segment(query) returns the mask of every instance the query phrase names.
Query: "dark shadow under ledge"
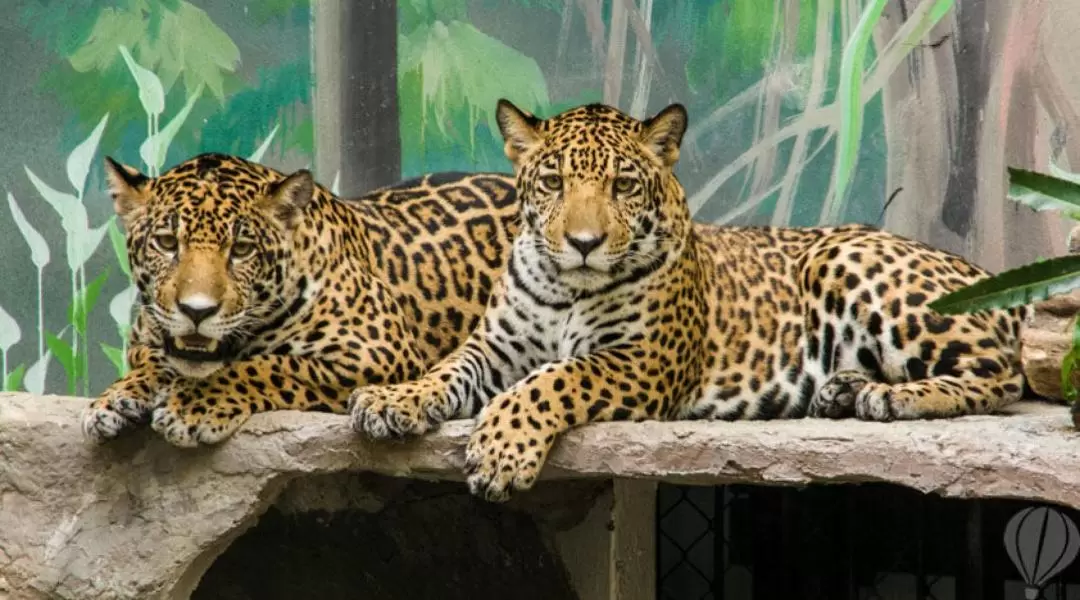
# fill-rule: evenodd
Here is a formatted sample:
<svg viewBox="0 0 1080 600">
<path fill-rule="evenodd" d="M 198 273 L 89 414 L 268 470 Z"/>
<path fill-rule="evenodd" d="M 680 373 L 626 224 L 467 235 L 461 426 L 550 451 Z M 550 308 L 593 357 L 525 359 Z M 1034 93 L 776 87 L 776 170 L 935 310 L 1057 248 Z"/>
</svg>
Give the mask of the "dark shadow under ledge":
<svg viewBox="0 0 1080 600">
<path fill-rule="evenodd" d="M 147 430 L 99 448 L 84 443 L 79 426 L 82 399 L 10 393 L 0 395 L 0 596 L 15 598 L 187 598 L 216 558 L 274 503 L 295 510 L 327 510 L 349 505 L 373 512 L 384 506 L 393 478 L 356 479 L 355 473 L 458 482 L 471 421 L 450 422 L 433 434 L 408 442 L 366 443 L 351 431 L 344 416 L 315 413 L 280 412 L 255 416 L 233 439 L 218 447 L 187 450 L 172 448 Z M 651 569 L 628 566 L 648 562 L 655 483 L 800 485 L 828 483 L 887 482 L 945 496 L 1028 499 L 1080 508 L 1080 435 L 1073 430 L 1066 406 L 1027 402 L 1013 406 L 1006 415 L 885 424 L 854 421 L 805 420 L 762 422 L 601 423 L 575 429 L 558 441 L 542 480 L 587 480 L 573 484 L 541 482 L 535 491 L 518 496 L 506 509 L 542 516 L 566 504 L 554 543 L 578 597 L 648 597 Z M 597 559 L 618 570 L 593 576 Z"/>
</svg>

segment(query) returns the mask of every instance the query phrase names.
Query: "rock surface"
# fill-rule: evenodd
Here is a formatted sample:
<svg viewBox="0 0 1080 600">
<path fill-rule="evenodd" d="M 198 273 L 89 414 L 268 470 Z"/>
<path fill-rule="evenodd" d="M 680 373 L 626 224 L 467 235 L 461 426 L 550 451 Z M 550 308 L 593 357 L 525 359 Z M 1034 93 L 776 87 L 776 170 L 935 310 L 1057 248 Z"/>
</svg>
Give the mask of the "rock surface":
<svg viewBox="0 0 1080 600">
<path fill-rule="evenodd" d="M 284 512 L 278 502 L 261 516 L 257 525 L 240 536 L 210 567 L 191 596 L 192 600 L 291 600 L 310 597 L 322 600 L 385 600 L 435 598 L 445 599 L 512 598 L 516 600 L 579 600 L 559 554 L 547 543 L 551 529 L 527 512 L 511 510 L 475 499 L 459 483 L 399 480 L 407 485 L 389 494 L 385 507 L 375 512 L 354 509 Z M 357 477 L 362 496 L 371 496 L 368 484 L 377 477 Z M 575 490 L 561 489 L 562 504 L 574 504 Z M 554 488 L 578 482 L 558 482 Z"/>
<path fill-rule="evenodd" d="M 0 393 L 0 581 L 11 598 L 57 597 L 87 599 L 188 597 L 215 558 L 289 487 L 292 505 L 313 502 L 294 490 L 304 488 L 304 478 L 353 471 L 459 481 L 470 421 L 450 422 L 430 436 L 409 442 L 370 444 L 353 435 L 343 416 L 315 413 L 280 412 L 256 416 L 230 441 L 218 447 L 188 451 L 172 448 L 147 430 L 101 448 L 84 444 L 78 425 L 82 399 Z M 552 453 L 544 478 L 602 479 L 624 477 L 705 484 L 746 483 L 801 485 L 812 483 L 889 482 L 948 496 L 1017 498 L 1047 501 L 1080 508 L 1080 442 L 1064 407 L 1022 402 L 1005 415 L 891 424 L 819 420 L 748 423 L 660 422 L 601 424 L 576 429 L 563 438 Z"/>
<path fill-rule="evenodd" d="M 1043 397 L 1056 400 L 1064 400 L 1064 395 L 1061 383 L 1061 368 L 1064 357 L 1071 350 L 1074 325 L 1077 315 L 1080 311 L 1080 289 L 1070 293 L 1057 295 L 1035 304 L 1032 317 L 1023 334 L 1022 364 L 1031 389 Z M 1068 250 L 1070 254 L 1080 254 L 1080 224 L 1072 229 L 1068 237 Z M 1073 384 L 1080 388 L 1080 370 L 1072 375 Z M 1080 422 L 1075 423 L 1080 428 Z"/>
<path fill-rule="evenodd" d="M 1023 332 L 1023 342 L 1022 363 L 1028 383 L 1032 390 L 1044 397 L 1059 400 L 1064 398 L 1061 382 L 1061 368 L 1064 357 L 1071 350 L 1074 322 L 1080 310 L 1080 290 L 1074 292 L 1053 297 L 1034 305 L 1034 312 L 1029 325 Z M 1074 385 L 1080 386 L 1080 372 L 1074 372 L 1072 376 Z"/>
</svg>

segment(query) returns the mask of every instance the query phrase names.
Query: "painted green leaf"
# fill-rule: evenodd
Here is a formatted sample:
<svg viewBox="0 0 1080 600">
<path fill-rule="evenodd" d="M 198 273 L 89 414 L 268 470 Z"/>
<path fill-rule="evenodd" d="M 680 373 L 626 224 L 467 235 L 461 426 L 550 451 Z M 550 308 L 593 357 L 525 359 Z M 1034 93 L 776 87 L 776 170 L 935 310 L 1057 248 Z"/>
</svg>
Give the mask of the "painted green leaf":
<svg viewBox="0 0 1080 600">
<path fill-rule="evenodd" d="M 1009 308 L 1043 300 L 1053 295 L 1065 293 L 1080 287 L 1080 255 L 1072 255 L 1045 260 L 1003 272 L 941 297 L 930 304 L 932 309 L 943 314 L 957 314 L 997 308 Z"/>
<path fill-rule="evenodd" d="M 139 97 L 147 113 L 158 114 L 165 110 L 165 91 L 170 90 L 177 79 L 183 77 L 185 90 L 189 92 L 200 86 L 208 87 L 219 102 L 225 100 L 225 75 L 234 71 L 240 63 L 240 50 L 228 35 L 206 13 L 189 2 L 175 2 L 175 9 L 151 5 L 135 5 L 130 8 L 102 11 L 91 35 L 80 49 L 69 58 L 72 66 L 81 71 L 108 69 L 118 46 L 139 87 Z M 137 64 L 132 53 L 139 57 Z"/>
<path fill-rule="evenodd" d="M 50 262 L 51 258 L 49 247 L 45 239 L 29 222 L 25 217 L 10 191 L 7 196 L 9 207 L 16 225 L 31 251 L 31 260 L 37 269 L 41 270 Z"/>
<path fill-rule="evenodd" d="M 157 172 L 164 165 L 167 152 L 172 141 L 187 118 L 203 90 L 201 85 L 189 96 L 183 108 L 169 122 L 166 126 L 145 140 L 140 146 L 139 153 L 142 160 L 152 172 Z"/>
<path fill-rule="evenodd" d="M 275 23 L 281 22 L 282 19 L 289 17 L 290 13 L 298 9 L 303 9 L 305 16 L 310 7 L 311 0 L 261 0 L 246 6 L 247 12 L 251 19 L 260 24 Z"/>
<path fill-rule="evenodd" d="M 77 71 L 104 70 L 115 60 L 116 47 L 123 47 L 124 59 L 140 84 L 140 98 L 144 100 L 144 109 L 153 114 L 160 114 L 164 109 L 164 91 L 170 89 L 181 76 L 188 92 L 201 85 L 208 87 L 219 101 L 224 100 L 224 75 L 235 70 L 240 58 L 239 50 L 228 35 L 202 10 L 187 2 L 176 3 L 174 9 L 145 2 L 135 2 L 144 5 L 102 11 L 87 42 L 68 59 Z M 132 53 L 139 56 L 138 65 L 133 58 Z M 148 78 L 140 69 L 154 76 Z"/>
<path fill-rule="evenodd" d="M 109 309 L 110 315 L 119 328 L 124 328 L 130 325 L 131 319 L 132 308 L 138 294 L 137 286 L 131 285 L 114 296 L 109 305 Z"/>
<path fill-rule="evenodd" d="M 125 363 L 124 353 L 122 349 L 101 342 L 100 346 L 104 354 L 117 370 L 118 377 L 122 377 L 125 371 L 126 364 Z"/>
<path fill-rule="evenodd" d="M 21 340 L 21 330 L 17 322 L 7 311 L 0 307 L 0 351 L 6 352 Z"/>
<path fill-rule="evenodd" d="M 45 383 L 48 369 L 52 356 L 52 351 L 49 350 L 27 369 L 23 380 L 26 391 L 39 395 L 43 394 L 45 390 Z M 46 345 L 50 335 L 46 333 Z"/>
<path fill-rule="evenodd" d="M 133 48 L 144 35 L 145 23 L 142 12 L 120 8 L 108 7 L 101 10 L 85 42 L 68 56 L 68 61 L 77 72 L 102 71 L 116 60 L 117 47 Z"/>
<path fill-rule="evenodd" d="M 86 2 L 79 5 L 77 10 L 59 10 L 59 6 L 73 6 L 72 2 L 62 5 L 48 1 L 36 1 L 32 2 L 20 2 L 10 7 L 9 18 L 17 11 L 19 12 L 18 26 L 36 39 L 43 41 L 45 47 L 59 55 L 65 57 L 76 51 L 92 32 L 101 11 L 111 9 L 104 3 Z M 17 8 L 21 4 L 21 10 Z"/>
<path fill-rule="evenodd" d="M 1080 184 L 1045 174 L 1009 167 L 1007 171 L 1009 176 L 1009 197 L 1038 211 L 1061 210 L 1071 214 L 1080 213 Z"/>
<path fill-rule="evenodd" d="M 137 85 L 140 102 L 145 112 L 149 115 L 159 115 L 165 110 L 165 93 L 164 88 L 160 80 L 154 72 L 137 63 L 124 45 L 118 45 L 119 50 Z"/>
<path fill-rule="evenodd" d="M 123 273 L 130 278 L 131 274 L 130 269 L 130 264 L 126 247 L 126 239 L 124 233 L 120 231 L 119 227 L 116 223 L 115 216 L 109 220 L 107 227 L 108 233 L 114 253 Z"/>
<path fill-rule="evenodd" d="M 24 364 L 20 364 L 7 374 L 3 383 L 3 391 L 17 391 L 22 387 L 24 376 L 26 371 L 26 367 Z"/>
<path fill-rule="evenodd" d="M 109 224 L 105 223 L 95 228 L 87 228 L 68 237 L 67 244 L 69 268 L 73 271 L 82 267 L 86 262 L 97 250 L 104 238 Z"/>
<path fill-rule="evenodd" d="M 97 151 L 100 140 L 109 117 L 107 112 L 86 139 L 77 146 L 68 157 L 66 163 L 67 174 L 70 182 L 78 195 L 82 195 L 91 164 Z"/>
<path fill-rule="evenodd" d="M 781 28 L 787 12 L 791 10 L 792 3 L 763 3 L 758 0 L 735 0 L 728 2 L 713 3 L 708 15 L 714 27 L 711 31 L 713 36 L 719 36 L 723 43 L 720 59 L 743 71 L 751 71 L 760 67 L 761 61 L 771 54 L 779 20 Z M 788 44 L 795 45 L 797 55 L 805 55 L 812 49 L 814 40 L 814 22 L 817 6 L 815 0 L 801 0 L 798 4 L 798 23 L 795 40 L 788 40 Z M 781 15 L 776 14 L 779 8 Z"/>
<path fill-rule="evenodd" d="M 280 125 L 275 125 L 274 127 L 256 150 L 247 159 L 253 162 L 260 162 L 263 156 L 270 146 L 278 130 Z"/>
<path fill-rule="evenodd" d="M 297 60 L 257 70 L 253 78 L 239 89 L 230 93 L 223 106 L 204 116 L 205 121 L 199 132 L 202 147 L 245 155 L 256 145 L 254 140 L 266 139 L 273 126 L 280 125 L 279 130 L 269 148 L 283 154 L 292 143 L 306 155 L 313 154 L 314 131 L 309 110 L 293 110 L 296 105 L 310 105 L 312 82 L 311 66 L 309 60 Z M 205 107 L 200 104 L 195 112 Z M 307 130 L 302 132 L 305 122 Z"/>
<path fill-rule="evenodd" d="M 837 223 L 841 217 L 850 181 L 857 162 L 862 131 L 863 107 L 861 92 L 865 58 L 875 27 L 887 0 L 870 0 L 846 44 L 842 54 L 839 87 L 837 92 L 840 114 L 840 125 L 837 133 L 836 148 L 836 161 L 834 167 L 834 179 L 835 195 L 826 214 L 825 223 Z"/>
<path fill-rule="evenodd" d="M 216 25 L 205 11 L 188 2 L 180 2 L 177 10 L 164 12 L 161 33 L 156 43 L 143 46 L 140 56 L 150 64 L 155 65 L 166 88 L 170 88 L 178 77 L 182 77 L 185 89 L 192 96 L 191 91 L 203 86 L 209 89 L 219 103 L 225 99 L 224 75 L 234 71 L 240 61 L 240 51 L 226 32 Z"/>
<path fill-rule="evenodd" d="M 904 58 L 914 50 L 920 47 L 920 43 L 936 25 L 953 7 L 955 0 L 925 0 L 917 5 L 909 14 L 903 24 L 878 57 L 871 69 L 875 69 L 881 64 L 899 65 Z"/>
<path fill-rule="evenodd" d="M 61 225 L 68 236 L 87 229 L 87 214 L 84 206 L 75 195 L 57 190 L 46 183 L 27 167 L 23 167 L 33 185 L 41 196 L 54 210 L 61 218 Z"/>
<path fill-rule="evenodd" d="M 49 355 L 55 356 L 60 363 L 62 368 L 67 376 L 68 382 L 68 393 L 74 396 L 76 382 L 78 381 L 79 369 L 81 361 L 77 361 L 71 346 L 56 336 L 50 333 L 45 333 L 45 339 L 46 345 L 49 349 Z M 41 393 L 33 390 L 28 390 L 37 393 Z"/>
<path fill-rule="evenodd" d="M 85 335 L 87 329 L 88 315 L 94 308 L 99 298 L 103 286 L 109 275 L 109 270 L 105 269 L 84 288 L 80 290 L 76 301 L 71 302 L 68 307 L 67 314 L 68 320 L 80 335 Z"/>
<path fill-rule="evenodd" d="M 241 76 L 236 71 L 240 57 L 238 49 L 225 32 L 210 20 L 202 10 L 180 0 L 125 0 L 111 3 L 88 3 L 96 6 L 91 10 L 88 6 L 79 9 L 92 14 L 97 21 L 91 30 L 69 26 L 60 30 L 74 39 L 72 52 L 63 53 L 69 62 L 50 61 L 37 86 L 66 108 L 73 123 L 88 131 L 99 121 L 103 112 L 111 113 L 100 147 L 126 147 L 137 134 L 141 141 L 150 132 L 133 77 L 118 48 L 122 44 L 139 65 L 155 73 L 165 93 L 163 107 L 180 106 L 200 84 L 213 91 L 220 103 L 240 92 L 250 92 L 261 104 L 262 112 L 291 114 L 285 107 L 296 107 L 296 98 L 282 98 L 274 90 L 266 90 L 261 83 L 249 81 L 250 73 Z M 249 152 L 255 145 L 253 138 L 263 139 L 270 119 L 261 119 L 255 129 L 244 118 L 242 128 L 233 130 L 223 136 L 237 146 L 231 152 Z M 206 141 L 206 128 L 184 127 L 170 148 L 182 146 L 178 153 L 188 155 L 209 148 L 230 150 Z M 299 57 L 294 62 L 303 63 L 310 72 L 310 50 L 296 36 L 274 39 L 276 51 L 286 57 Z M 188 122 L 198 119 L 201 124 L 221 111 L 202 96 Z M 299 103 L 310 104 L 310 77 L 296 84 L 305 91 Z M 295 30 L 301 16 L 300 10 L 288 21 L 284 31 Z M 54 9 L 33 11 L 41 18 L 59 12 Z M 293 110 L 298 115 L 293 119 L 311 111 Z M 114 6 L 99 9 L 96 4 L 111 4 Z"/>
<path fill-rule="evenodd" d="M 469 7 L 458 0 L 404 0 L 399 2 L 399 20 L 406 25 L 412 25 L 407 30 L 411 31 L 413 27 L 427 25 L 437 20 L 468 20 Z"/>
<path fill-rule="evenodd" d="M 420 123 L 406 123 L 402 118 L 402 127 L 423 129 L 431 124 L 441 136 L 449 136 L 448 125 L 453 121 L 451 113 L 456 109 L 464 111 L 465 131 L 457 132 L 472 151 L 475 145 L 474 132 L 477 123 L 484 122 L 494 136 L 499 134 L 494 112 L 497 100 L 504 95 L 521 108 L 536 113 L 550 103 L 545 78 L 535 60 L 485 34 L 469 23 L 454 21 L 447 23 L 436 21 L 432 25 L 419 27 L 409 35 L 400 37 L 398 66 L 400 74 L 415 74 L 420 80 L 420 98 L 403 99 L 403 103 L 414 100 L 420 104 Z M 499 77 L 492 77 L 491 73 L 499 73 Z"/>
</svg>

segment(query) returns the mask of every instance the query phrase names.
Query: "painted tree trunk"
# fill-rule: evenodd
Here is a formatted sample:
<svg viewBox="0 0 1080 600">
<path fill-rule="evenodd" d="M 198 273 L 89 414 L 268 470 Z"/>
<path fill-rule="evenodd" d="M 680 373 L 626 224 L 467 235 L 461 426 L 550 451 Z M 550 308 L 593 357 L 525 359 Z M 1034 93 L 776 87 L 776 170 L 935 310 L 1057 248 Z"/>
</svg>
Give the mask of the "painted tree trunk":
<svg viewBox="0 0 1080 600">
<path fill-rule="evenodd" d="M 1065 237 L 1061 217 L 1051 214 L 1038 214 L 1007 200 L 1007 165 L 1046 171 L 1051 150 L 1058 150 L 1079 166 L 1076 144 L 1066 141 L 1051 149 L 1052 126 L 1057 125 L 1057 140 L 1079 126 L 1076 113 L 1042 48 L 1067 42 L 1068 31 L 1058 26 L 1059 34 L 1047 35 L 1048 13 L 1076 24 L 1078 17 L 1063 10 L 1070 0 L 1033 0 L 1022 4 L 999 0 L 959 2 L 892 76 L 884 90 L 888 160 L 887 191 L 900 190 L 886 213 L 885 228 L 969 257 L 994 273 L 1045 256 L 1064 253 Z M 879 44 L 889 39 L 919 2 L 915 0 L 889 2 L 875 37 Z M 1061 62 L 1069 54 L 1054 50 L 1053 58 Z"/>
<path fill-rule="evenodd" d="M 358 195 L 375 188 L 391 184 L 400 178 L 401 164 L 397 78 L 397 0 L 382 0 L 378 2 L 347 2 L 342 5 L 344 25 L 348 34 L 344 38 L 342 62 L 342 155 L 341 194 Z"/>
</svg>

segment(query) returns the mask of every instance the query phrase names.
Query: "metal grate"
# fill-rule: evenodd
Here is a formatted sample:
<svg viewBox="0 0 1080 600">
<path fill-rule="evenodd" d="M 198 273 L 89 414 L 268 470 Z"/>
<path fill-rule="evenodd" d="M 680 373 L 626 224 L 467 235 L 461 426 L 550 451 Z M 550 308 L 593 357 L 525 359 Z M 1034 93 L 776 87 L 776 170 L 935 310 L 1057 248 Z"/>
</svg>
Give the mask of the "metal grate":
<svg viewBox="0 0 1080 600">
<path fill-rule="evenodd" d="M 1020 501 L 947 499 L 892 485 L 811 486 L 803 489 L 756 486 L 689 487 L 662 485 L 657 494 L 657 598 L 669 600 L 1024 600 L 1024 585 L 1004 546 L 1004 530 L 1010 518 L 1025 508 L 1041 505 Z M 1039 598 L 1046 600 L 1080 600 L 1080 563 L 1079 559 L 1052 579 Z M 1080 526 L 1080 512 L 1054 507 Z"/>
</svg>

